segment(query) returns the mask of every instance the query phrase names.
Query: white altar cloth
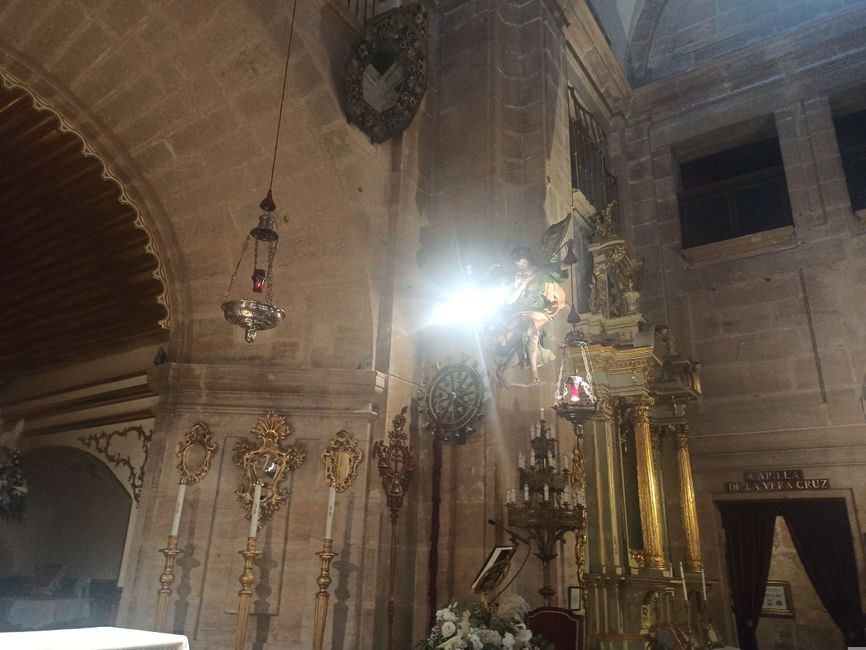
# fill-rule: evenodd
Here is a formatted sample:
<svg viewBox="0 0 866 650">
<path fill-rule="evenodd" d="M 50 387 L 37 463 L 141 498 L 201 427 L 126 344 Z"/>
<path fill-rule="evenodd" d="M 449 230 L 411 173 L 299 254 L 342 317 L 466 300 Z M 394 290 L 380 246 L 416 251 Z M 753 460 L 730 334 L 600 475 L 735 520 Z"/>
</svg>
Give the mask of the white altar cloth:
<svg viewBox="0 0 866 650">
<path fill-rule="evenodd" d="M 87 628 L 23 632 L 0 633 L 0 647 L 4 650 L 189 650 L 189 644 L 186 636 L 110 627 Z"/>
</svg>

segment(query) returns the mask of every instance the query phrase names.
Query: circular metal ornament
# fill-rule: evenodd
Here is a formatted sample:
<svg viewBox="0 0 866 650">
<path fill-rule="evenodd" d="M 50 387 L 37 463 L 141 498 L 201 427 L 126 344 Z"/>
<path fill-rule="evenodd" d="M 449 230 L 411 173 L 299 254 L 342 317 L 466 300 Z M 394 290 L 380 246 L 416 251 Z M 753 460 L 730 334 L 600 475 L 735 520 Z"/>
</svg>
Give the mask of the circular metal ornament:
<svg viewBox="0 0 866 650">
<path fill-rule="evenodd" d="M 245 329 L 245 338 L 248 344 L 255 340 L 258 331 L 275 328 L 285 316 L 285 311 L 273 305 L 252 300 L 240 299 L 242 300 L 228 300 L 222 303 L 222 307 L 226 320 L 233 324 Z"/>
<path fill-rule="evenodd" d="M 462 442 L 467 434 L 472 431 L 471 424 L 481 413 L 484 394 L 484 387 L 481 377 L 476 368 L 466 363 L 450 363 L 438 369 L 422 391 L 422 408 L 432 430 L 443 433 L 446 438 L 454 437 L 458 442 Z"/>
</svg>

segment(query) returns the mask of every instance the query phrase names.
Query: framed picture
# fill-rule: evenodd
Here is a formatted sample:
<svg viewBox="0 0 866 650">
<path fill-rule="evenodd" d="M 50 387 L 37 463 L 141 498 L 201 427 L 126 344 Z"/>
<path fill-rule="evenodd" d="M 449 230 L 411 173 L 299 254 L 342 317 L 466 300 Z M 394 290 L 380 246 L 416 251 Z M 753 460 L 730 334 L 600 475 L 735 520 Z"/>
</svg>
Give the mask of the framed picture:
<svg viewBox="0 0 866 650">
<path fill-rule="evenodd" d="M 785 581 L 772 581 L 768 581 L 762 605 L 761 616 L 788 617 L 795 617 L 789 582 Z"/>
<path fill-rule="evenodd" d="M 582 595 L 581 588 L 576 586 L 570 586 L 568 589 L 568 608 L 575 613 L 582 613 L 583 611 Z"/>
</svg>

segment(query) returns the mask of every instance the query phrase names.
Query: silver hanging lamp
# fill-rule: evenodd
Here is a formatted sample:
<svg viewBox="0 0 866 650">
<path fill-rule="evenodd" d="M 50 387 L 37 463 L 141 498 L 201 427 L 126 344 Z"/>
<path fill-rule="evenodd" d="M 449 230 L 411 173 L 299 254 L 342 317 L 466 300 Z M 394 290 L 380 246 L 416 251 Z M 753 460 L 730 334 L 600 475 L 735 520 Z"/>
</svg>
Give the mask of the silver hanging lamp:
<svg viewBox="0 0 866 650">
<path fill-rule="evenodd" d="M 276 208 L 272 194 L 274 176 L 286 90 L 292 39 L 297 4 L 295 0 L 292 11 L 282 90 L 275 138 L 273 159 L 269 187 L 266 197 L 259 203 L 262 211 L 257 226 L 251 229 L 242 246 L 242 250 L 224 297 L 222 308 L 227 321 L 244 329 L 246 343 L 252 343 L 259 331 L 275 328 L 285 316 L 285 311 L 273 304 L 273 264 L 279 237 L 273 212 Z M 264 293 L 264 301 L 254 299 L 228 299 L 251 240 L 255 242 L 253 249 L 252 291 L 259 294 Z M 264 264 L 260 265 L 260 257 L 264 259 Z"/>
</svg>

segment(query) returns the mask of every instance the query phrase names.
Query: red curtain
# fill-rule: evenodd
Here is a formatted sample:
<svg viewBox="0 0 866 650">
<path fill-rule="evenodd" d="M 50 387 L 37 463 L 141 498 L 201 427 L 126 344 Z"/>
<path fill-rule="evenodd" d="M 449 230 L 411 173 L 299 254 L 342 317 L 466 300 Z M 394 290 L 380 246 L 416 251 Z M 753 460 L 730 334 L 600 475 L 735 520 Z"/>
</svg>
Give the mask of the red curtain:
<svg viewBox="0 0 866 650">
<path fill-rule="evenodd" d="M 844 635 L 848 646 L 866 646 L 865 623 L 861 601 L 850 524 L 844 499 L 820 499 L 785 503 L 780 510 L 787 525 L 799 557 L 819 597 L 828 613 Z"/>
<path fill-rule="evenodd" d="M 730 579 L 732 600 L 741 650 L 758 650 L 756 631 L 770 568 L 776 511 L 772 504 L 742 501 L 717 503 L 726 537 L 726 558 Z"/>
</svg>

